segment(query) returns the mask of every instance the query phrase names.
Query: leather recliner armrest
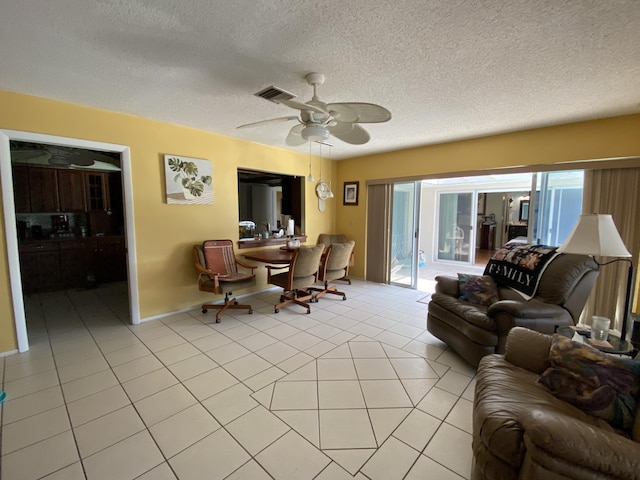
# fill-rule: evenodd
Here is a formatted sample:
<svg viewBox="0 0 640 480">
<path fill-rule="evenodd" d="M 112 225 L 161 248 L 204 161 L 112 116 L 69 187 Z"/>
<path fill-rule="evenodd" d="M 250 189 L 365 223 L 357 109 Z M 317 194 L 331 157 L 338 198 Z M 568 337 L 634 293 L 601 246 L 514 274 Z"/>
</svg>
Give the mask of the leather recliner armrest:
<svg viewBox="0 0 640 480">
<path fill-rule="evenodd" d="M 521 423 L 525 432 L 524 438 L 527 451 L 534 462 L 553 472 L 572 478 L 599 478 L 603 476 L 625 479 L 640 479 L 640 444 L 612 431 L 608 431 L 564 414 L 533 410 L 524 413 Z M 579 471 L 586 471 L 584 476 L 580 476 Z"/>
<path fill-rule="evenodd" d="M 517 318 L 551 318 L 565 316 L 566 310 L 559 306 L 554 304 L 550 304 L 534 299 L 527 301 L 501 300 L 489 306 L 488 313 L 490 316 L 501 312 L 505 312 Z"/>
<path fill-rule="evenodd" d="M 460 297 L 458 278 L 449 276 L 436 276 L 435 278 L 436 282 L 435 289 L 436 292 L 456 297 Z"/>
</svg>

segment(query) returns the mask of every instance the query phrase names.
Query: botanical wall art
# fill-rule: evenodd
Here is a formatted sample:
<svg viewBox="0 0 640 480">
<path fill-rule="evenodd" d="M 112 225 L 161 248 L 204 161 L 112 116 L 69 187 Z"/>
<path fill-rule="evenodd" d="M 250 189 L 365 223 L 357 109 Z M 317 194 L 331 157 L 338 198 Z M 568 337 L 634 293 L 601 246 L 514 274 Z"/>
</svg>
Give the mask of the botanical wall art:
<svg viewBox="0 0 640 480">
<path fill-rule="evenodd" d="M 197 159 L 172 155 L 164 155 L 166 190 L 167 204 L 213 204 L 212 163 L 207 160 Z"/>
</svg>

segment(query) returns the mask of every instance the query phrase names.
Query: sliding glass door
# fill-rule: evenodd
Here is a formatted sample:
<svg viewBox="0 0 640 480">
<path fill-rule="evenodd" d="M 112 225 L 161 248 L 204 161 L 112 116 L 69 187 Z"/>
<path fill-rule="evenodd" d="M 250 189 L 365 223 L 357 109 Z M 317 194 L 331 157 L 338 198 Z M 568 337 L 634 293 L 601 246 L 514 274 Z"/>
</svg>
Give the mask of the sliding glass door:
<svg viewBox="0 0 640 480">
<path fill-rule="evenodd" d="M 472 219 L 474 192 L 461 192 L 457 193 L 440 193 L 438 199 L 437 260 L 443 260 L 472 263 L 474 239 Z"/>
<path fill-rule="evenodd" d="M 393 183 L 392 203 L 391 230 L 390 277 L 390 283 L 415 288 L 417 284 L 417 276 L 418 228 L 417 224 L 419 204 L 420 182 Z"/>
<path fill-rule="evenodd" d="M 565 241 L 575 225 L 582 210 L 582 203 L 584 176 L 584 171 L 556 171 L 534 174 L 533 180 L 535 195 L 531 204 L 535 212 L 532 239 L 533 243 L 538 243 L 546 245 L 559 246 Z"/>
</svg>

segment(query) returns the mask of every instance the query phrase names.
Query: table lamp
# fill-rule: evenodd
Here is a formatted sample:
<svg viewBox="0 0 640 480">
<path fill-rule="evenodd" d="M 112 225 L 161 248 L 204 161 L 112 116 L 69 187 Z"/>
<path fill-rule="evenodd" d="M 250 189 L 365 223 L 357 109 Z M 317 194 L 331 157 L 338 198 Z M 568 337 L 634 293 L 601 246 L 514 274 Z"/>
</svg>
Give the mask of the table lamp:
<svg viewBox="0 0 640 480">
<path fill-rule="evenodd" d="M 579 218 L 577 223 L 565 242 L 558 248 L 558 252 L 590 255 L 594 257 L 594 261 L 600 266 L 608 265 L 620 261 L 629 261 L 629 266 L 625 302 L 621 328 L 621 343 L 626 341 L 628 319 L 630 315 L 632 288 L 634 281 L 634 271 L 632 257 L 621 238 L 610 214 L 582 214 Z M 594 256 L 611 257 L 620 257 L 600 264 Z"/>
</svg>

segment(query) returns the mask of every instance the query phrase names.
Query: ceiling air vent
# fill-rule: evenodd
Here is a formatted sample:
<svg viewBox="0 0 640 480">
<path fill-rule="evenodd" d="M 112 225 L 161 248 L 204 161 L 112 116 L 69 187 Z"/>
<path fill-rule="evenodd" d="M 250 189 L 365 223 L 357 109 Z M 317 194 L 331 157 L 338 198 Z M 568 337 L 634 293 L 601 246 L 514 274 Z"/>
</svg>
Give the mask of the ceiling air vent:
<svg viewBox="0 0 640 480">
<path fill-rule="evenodd" d="M 270 86 L 254 94 L 254 95 L 273 102 L 278 104 L 280 100 L 291 100 L 297 96 L 292 94 L 291 93 L 274 86 Z"/>
</svg>

